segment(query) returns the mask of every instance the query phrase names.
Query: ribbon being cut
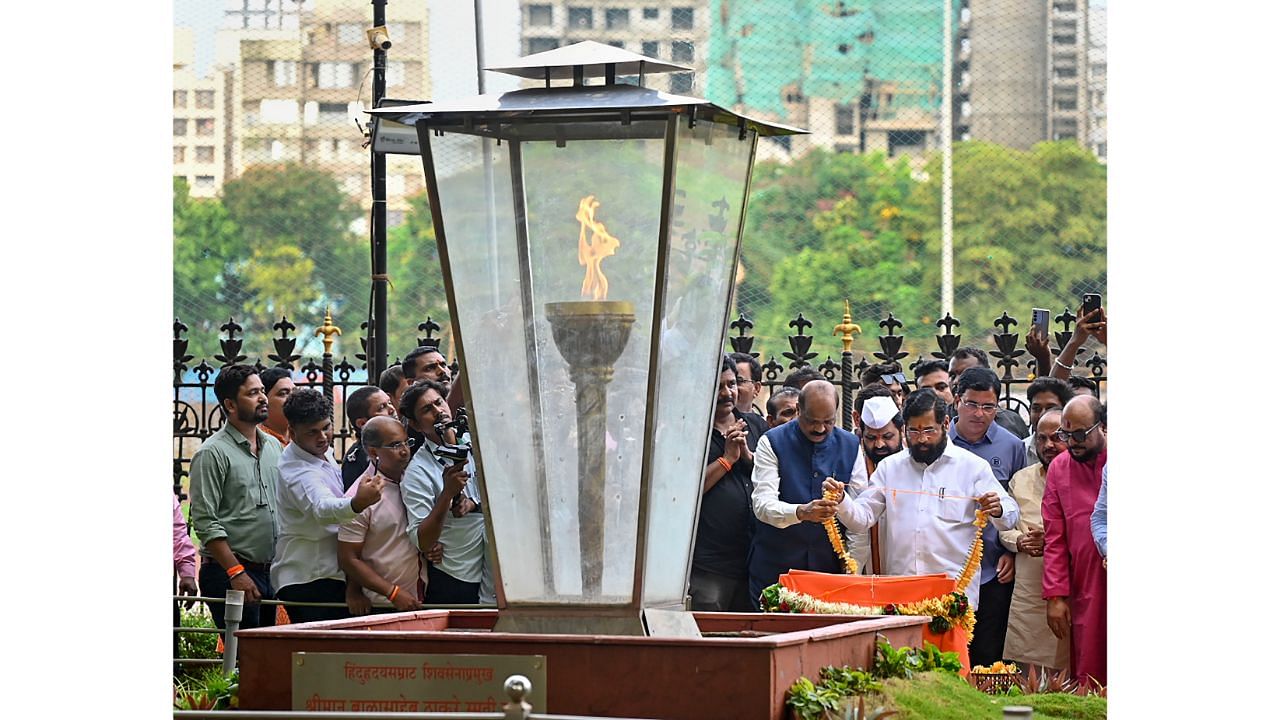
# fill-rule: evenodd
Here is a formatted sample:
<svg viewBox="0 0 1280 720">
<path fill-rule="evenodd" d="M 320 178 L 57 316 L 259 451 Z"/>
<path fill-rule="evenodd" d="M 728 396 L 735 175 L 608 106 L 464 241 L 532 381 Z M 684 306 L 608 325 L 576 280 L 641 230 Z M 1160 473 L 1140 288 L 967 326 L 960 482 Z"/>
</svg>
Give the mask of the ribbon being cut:
<svg viewBox="0 0 1280 720">
<path fill-rule="evenodd" d="M 985 513 L 977 510 L 975 522 L 976 533 L 963 569 L 954 579 L 942 573 L 914 576 L 864 576 L 793 570 L 779 577 L 779 583 L 765 588 L 761 596 L 761 607 L 766 612 L 782 612 L 863 615 L 915 615 L 931 617 L 930 622 L 922 631 L 924 641 L 934 643 L 941 651 L 958 653 L 964 676 L 969 673 L 968 643 L 972 639 L 975 617 L 964 591 L 980 567 L 982 548 L 982 532 L 988 521 Z M 843 544 L 837 534 L 832 537 L 833 550 L 843 558 Z"/>
</svg>

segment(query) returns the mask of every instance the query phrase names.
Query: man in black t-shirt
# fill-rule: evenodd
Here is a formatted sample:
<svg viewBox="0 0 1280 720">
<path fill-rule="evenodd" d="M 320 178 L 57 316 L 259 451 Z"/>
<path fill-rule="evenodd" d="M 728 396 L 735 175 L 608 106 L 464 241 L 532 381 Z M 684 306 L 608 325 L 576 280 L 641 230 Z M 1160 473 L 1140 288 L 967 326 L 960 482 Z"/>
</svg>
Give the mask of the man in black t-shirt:
<svg viewBox="0 0 1280 720">
<path fill-rule="evenodd" d="M 722 363 L 709 450 L 703 479 L 701 508 L 698 519 L 689 589 L 692 610 L 707 611 L 752 612 L 753 606 L 748 589 L 747 556 L 755 521 L 750 502 L 756 443 L 767 429 L 765 419 L 753 413 L 743 413 L 734 408 L 739 378 L 734 364 L 727 356 Z"/>
</svg>

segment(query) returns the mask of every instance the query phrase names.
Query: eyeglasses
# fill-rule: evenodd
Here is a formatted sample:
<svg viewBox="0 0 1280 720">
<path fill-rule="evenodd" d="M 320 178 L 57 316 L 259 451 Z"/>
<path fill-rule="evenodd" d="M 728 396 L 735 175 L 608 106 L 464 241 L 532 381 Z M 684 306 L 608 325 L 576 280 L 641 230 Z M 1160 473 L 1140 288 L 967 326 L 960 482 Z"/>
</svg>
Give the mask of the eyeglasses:
<svg viewBox="0 0 1280 720">
<path fill-rule="evenodd" d="M 929 428 L 917 429 L 907 428 L 905 433 L 908 438 L 917 438 L 927 440 L 937 435 L 941 432 L 941 429 L 937 427 L 927 427 Z"/>
<path fill-rule="evenodd" d="M 887 386 L 896 382 L 901 385 L 906 385 L 907 379 L 904 373 L 898 372 L 899 373 L 894 373 L 883 375 L 881 377 L 882 382 Z"/>
<path fill-rule="evenodd" d="M 403 449 L 411 449 L 415 447 L 417 443 L 417 439 L 411 437 L 404 440 L 381 446 L 372 446 L 370 447 L 381 449 L 388 449 L 396 451 Z"/>
<path fill-rule="evenodd" d="M 976 402 L 968 400 L 961 401 L 960 405 L 971 410 L 978 410 L 984 413 L 988 413 L 995 412 L 998 408 L 998 404 L 988 403 L 980 404 Z"/>
<path fill-rule="evenodd" d="M 1100 426 L 1101 421 L 1086 430 L 1077 430 L 1068 432 L 1060 428 L 1054 433 L 1054 437 L 1063 442 L 1070 440 L 1078 444 L 1083 443 L 1091 432 Z"/>
</svg>

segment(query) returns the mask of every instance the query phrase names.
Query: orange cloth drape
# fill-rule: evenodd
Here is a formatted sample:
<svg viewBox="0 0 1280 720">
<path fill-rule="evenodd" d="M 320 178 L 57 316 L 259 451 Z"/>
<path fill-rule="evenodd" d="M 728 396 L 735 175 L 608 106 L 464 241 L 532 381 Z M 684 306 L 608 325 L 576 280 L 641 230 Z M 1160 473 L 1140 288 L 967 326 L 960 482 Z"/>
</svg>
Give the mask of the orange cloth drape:
<svg viewBox="0 0 1280 720">
<path fill-rule="evenodd" d="M 789 590 L 804 593 L 822 601 L 847 603 L 868 606 L 917 602 L 942 596 L 955 590 L 955 580 L 942 573 L 918 576 L 858 576 L 798 570 L 792 570 L 779 577 L 779 583 Z M 925 625 L 922 629 L 923 639 L 945 652 L 957 652 L 962 666 L 962 675 L 967 676 L 970 668 L 967 647 L 968 639 L 963 629 L 956 626 L 940 636 Z"/>
</svg>

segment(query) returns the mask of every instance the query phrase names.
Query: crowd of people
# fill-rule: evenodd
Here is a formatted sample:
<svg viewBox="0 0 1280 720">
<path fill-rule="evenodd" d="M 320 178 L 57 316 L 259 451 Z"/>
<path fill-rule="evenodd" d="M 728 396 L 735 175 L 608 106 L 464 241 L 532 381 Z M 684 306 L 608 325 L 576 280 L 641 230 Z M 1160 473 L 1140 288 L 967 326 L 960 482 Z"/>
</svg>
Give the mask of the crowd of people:
<svg viewBox="0 0 1280 720">
<path fill-rule="evenodd" d="M 844 572 L 822 523 L 836 518 L 861 573 L 880 575 L 957 574 L 967 559 L 977 510 L 987 513 L 980 571 L 964 590 L 978 618 L 969 652 L 974 665 L 1008 660 L 1049 670 L 1069 669 L 1078 680 L 1106 684 L 1106 409 L 1092 380 L 1071 374 L 1075 356 L 1090 336 L 1106 343 L 1106 315 L 1100 310 L 1082 319 L 1056 359 L 1035 330 L 1027 338 L 1037 376 L 1025 389 L 1030 422 L 1000 404 L 1002 385 L 982 349 L 959 347 L 948 360 L 916 364 L 911 381 L 896 362 L 873 365 L 863 373 L 853 407 L 854 433 L 839 428 L 837 387 L 810 366 L 796 370 L 760 407 L 763 368 L 751 355 L 733 353 L 721 363 L 688 588 L 690 608 L 707 611 L 758 611 L 760 592 L 790 570 Z M 174 496 L 174 560 L 180 594 L 222 598 L 228 588 L 245 592 L 244 628 L 274 625 L 277 613 L 262 608 L 261 599 L 287 600 L 289 621 L 300 622 L 415 609 L 427 604 L 494 603 L 480 481 L 469 455 L 457 456 L 450 450 L 468 439 L 455 418 L 462 400 L 445 357 L 434 347 L 418 347 L 371 385 L 350 392 L 343 411 L 359 435 L 339 464 L 333 453 L 332 399 L 315 390 L 295 387 L 287 370 L 231 365 L 219 372 L 212 389 L 226 421 L 197 450 L 190 465 L 190 525 L 200 542 L 199 563 Z M 223 606 L 209 603 L 214 623 L 225 628 Z"/>
<path fill-rule="evenodd" d="M 1014 660 L 1025 670 L 1064 671 L 1089 686 L 1106 684 L 1106 410 L 1093 379 L 1071 373 L 1077 354 L 1091 336 L 1106 344 L 1106 312 L 1100 309 L 1083 317 L 1056 358 L 1038 329 L 1027 337 L 1035 377 L 1024 390 L 1028 419 L 1001 404 L 1002 384 L 981 348 L 958 347 L 948 361 L 930 360 L 913 366 L 913 381 L 893 362 L 872 365 L 863 372 L 853 406 L 854 433 L 838 427 L 838 388 L 810 366 L 796 370 L 757 408 L 763 387 L 761 363 L 749 355 L 734 352 L 722 361 L 690 579 L 691 608 L 699 611 L 758 611 L 760 592 L 789 570 L 844 572 L 822 524 L 834 517 L 842 528 L 847 552 L 867 575 L 959 574 L 968 556 L 978 509 L 986 513 L 980 569 L 964 591 L 977 616 L 969 656 L 975 666 Z"/>
</svg>

